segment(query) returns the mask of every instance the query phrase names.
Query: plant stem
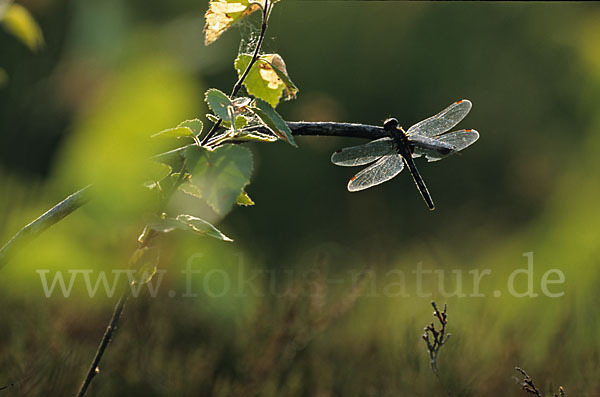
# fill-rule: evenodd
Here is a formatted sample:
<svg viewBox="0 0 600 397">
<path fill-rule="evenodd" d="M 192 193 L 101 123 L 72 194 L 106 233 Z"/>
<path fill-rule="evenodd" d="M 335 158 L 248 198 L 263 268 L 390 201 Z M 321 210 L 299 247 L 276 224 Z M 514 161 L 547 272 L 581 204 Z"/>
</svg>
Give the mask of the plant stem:
<svg viewBox="0 0 600 397">
<path fill-rule="evenodd" d="M 288 127 L 290 128 L 293 136 L 323 136 L 340 137 L 361 138 L 373 140 L 389 136 L 383 127 L 371 125 L 351 123 L 325 122 L 287 122 Z M 247 132 L 256 131 L 269 135 L 273 135 L 265 126 L 257 126 L 243 130 Z M 221 142 L 221 138 L 217 137 L 209 141 L 206 145 L 215 147 L 227 142 Z M 240 139 L 234 143 L 242 143 L 246 141 Z"/>
<path fill-rule="evenodd" d="M 0 269 L 7 264 L 14 252 L 27 241 L 35 237 L 89 201 L 90 198 L 88 192 L 91 186 L 88 186 L 72 194 L 54 206 L 46 212 L 17 232 L 0 250 Z"/>
<path fill-rule="evenodd" d="M 262 19 L 261 32 L 256 46 L 251 60 L 244 72 L 235 84 L 230 95 L 230 98 L 233 98 L 238 92 L 241 88 L 243 83 L 250 71 L 252 67 L 258 59 L 261 46 L 265 36 L 266 31 L 270 5 L 269 0 L 265 0 L 265 4 L 262 11 Z M 201 145 L 205 145 L 213 136 L 220 126 L 222 122 L 221 117 L 212 127 L 206 135 L 201 142 Z"/>
<path fill-rule="evenodd" d="M 113 334 L 117 327 L 118 322 L 128 298 L 131 290 L 129 288 L 124 291 L 114 309 L 113 314 L 109 323 L 90 367 L 77 395 L 77 397 L 83 397 L 95 375 L 100 371 L 98 366 L 103 355 L 111 340 Z"/>
</svg>

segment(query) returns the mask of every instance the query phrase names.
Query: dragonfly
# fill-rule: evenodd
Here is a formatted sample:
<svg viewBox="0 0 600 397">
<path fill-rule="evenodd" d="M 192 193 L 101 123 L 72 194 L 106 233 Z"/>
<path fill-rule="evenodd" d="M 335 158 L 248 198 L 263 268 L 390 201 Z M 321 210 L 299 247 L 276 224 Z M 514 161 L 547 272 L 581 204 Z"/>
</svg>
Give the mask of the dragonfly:
<svg viewBox="0 0 600 397">
<path fill-rule="evenodd" d="M 366 144 L 340 149 L 333 153 L 331 157 L 332 163 L 339 166 L 360 166 L 374 163 L 358 173 L 348 181 L 347 189 L 351 192 L 363 190 L 380 184 L 394 178 L 407 166 L 421 195 L 430 210 L 434 210 L 435 206 L 432 198 L 417 168 L 413 159 L 424 156 L 430 162 L 438 161 L 462 150 L 474 143 L 479 137 L 479 133 L 473 129 L 465 129 L 448 132 L 467 116 L 473 104 L 467 98 L 455 102 L 437 114 L 422 121 L 410 127 L 406 132 L 400 127 L 397 119 L 391 118 L 384 121 L 383 127 L 388 136 L 370 142 Z"/>
</svg>

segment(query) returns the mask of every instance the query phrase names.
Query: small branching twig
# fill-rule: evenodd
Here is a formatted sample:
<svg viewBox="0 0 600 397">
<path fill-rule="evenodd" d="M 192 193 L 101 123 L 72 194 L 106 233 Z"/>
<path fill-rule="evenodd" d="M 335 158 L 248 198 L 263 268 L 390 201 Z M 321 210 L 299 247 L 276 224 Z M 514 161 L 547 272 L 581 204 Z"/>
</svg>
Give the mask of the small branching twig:
<svg viewBox="0 0 600 397">
<path fill-rule="evenodd" d="M 530 376 L 526 372 L 526 371 L 519 367 L 514 368 L 523 376 L 523 380 L 517 377 L 513 377 L 521 387 L 523 391 L 527 392 L 529 394 L 539 397 L 543 397 L 543 394 L 538 390 Z M 566 397 L 566 393 L 563 387 L 560 385 L 558 394 L 556 393 L 553 394 L 553 397 Z"/>
<path fill-rule="evenodd" d="M 448 323 L 447 308 L 446 303 L 442 312 L 440 312 L 435 302 L 433 300 L 431 304 L 434 309 L 433 315 L 440 324 L 440 328 L 437 330 L 433 321 L 425 327 L 422 337 L 426 344 L 430 359 L 430 366 L 442 388 L 449 397 L 452 395 L 445 386 L 440 377 L 437 365 L 437 360 L 439 351 L 443 345 L 447 342 L 451 335 L 447 332 L 446 328 Z"/>
<path fill-rule="evenodd" d="M 522 374 L 523 378 L 522 380 L 516 377 L 515 378 L 523 390 L 528 393 L 540 397 L 542 397 L 542 395 L 535 385 L 533 381 L 527 373 L 523 369 L 519 367 L 515 367 L 516 370 Z"/>
<path fill-rule="evenodd" d="M 433 315 L 439 322 L 441 327 L 439 330 L 435 328 L 435 324 L 432 322 L 424 328 L 425 332 L 422 337 L 426 343 L 430 358 L 430 365 L 432 370 L 436 376 L 439 376 L 437 365 L 437 359 L 440 349 L 448 340 L 451 335 L 452 334 L 446 333 L 447 319 L 447 306 L 445 303 L 443 312 L 439 311 L 435 302 L 431 302 L 434 309 Z"/>
</svg>

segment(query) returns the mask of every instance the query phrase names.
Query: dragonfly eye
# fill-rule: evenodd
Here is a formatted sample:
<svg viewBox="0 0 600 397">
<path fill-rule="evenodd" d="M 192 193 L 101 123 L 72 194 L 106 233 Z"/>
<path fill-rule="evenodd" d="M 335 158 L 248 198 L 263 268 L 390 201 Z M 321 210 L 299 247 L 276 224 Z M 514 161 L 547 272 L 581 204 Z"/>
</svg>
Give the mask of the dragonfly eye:
<svg viewBox="0 0 600 397">
<path fill-rule="evenodd" d="M 392 130 L 397 129 L 397 128 L 399 124 L 398 120 L 394 118 L 389 118 L 384 121 L 384 129 L 388 130 Z"/>
</svg>

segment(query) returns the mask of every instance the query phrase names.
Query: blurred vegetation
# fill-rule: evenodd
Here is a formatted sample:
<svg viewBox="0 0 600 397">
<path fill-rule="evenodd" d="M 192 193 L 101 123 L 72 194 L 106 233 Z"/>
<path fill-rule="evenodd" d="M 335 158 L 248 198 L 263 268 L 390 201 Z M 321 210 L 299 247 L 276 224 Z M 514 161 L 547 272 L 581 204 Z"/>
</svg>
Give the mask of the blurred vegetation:
<svg viewBox="0 0 600 397">
<path fill-rule="evenodd" d="M 274 9 L 264 50 L 280 53 L 300 91 L 297 100 L 280 104 L 278 110 L 288 120 L 343 121 L 376 124 L 393 115 L 407 128 L 458 99 L 469 98 L 475 106 L 461 127 L 478 129 L 482 138 L 463 153 L 438 163 L 417 162 L 438 207 L 430 214 L 406 173 L 376 188 L 350 195 L 344 187 L 354 171 L 331 165 L 328 157 L 337 148 L 358 143 L 350 139 L 297 137 L 298 150 L 284 143 L 248 145 L 256 156 L 253 180 L 246 190 L 257 205 L 237 208 L 218 224 L 235 243 L 201 240 L 180 234 L 168 235 L 160 266 L 166 271 L 157 298 L 145 292 L 131 302 L 88 395 L 297 395 L 342 396 L 444 395 L 429 367 L 429 357 L 420 335 L 431 318 L 430 299 L 448 303 L 450 340 L 439 353 L 438 366 L 443 385 L 454 395 L 524 395 L 511 377 L 516 365 L 526 368 L 540 389 L 556 390 L 562 384 L 569 395 L 600 395 L 600 318 L 595 309 L 600 297 L 600 206 L 600 156 L 600 8 L 597 4 L 559 3 L 306 2 L 284 0 Z M 37 270 L 91 269 L 108 271 L 125 267 L 141 230 L 147 203 L 140 200 L 134 181 L 148 154 L 146 136 L 207 113 L 201 97 L 208 86 L 228 91 L 237 78 L 233 63 L 240 42 L 237 31 L 229 31 L 209 48 L 203 45 L 202 30 L 206 1 L 19 1 L 33 16 L 42 30 L 45 46 L 35 53 L 8 31 L 0 30 L 0 68 L 7 76 L 0 88 L 0 233 L 2 242 L 65 196 L 94 181 L 105 194 L 51 228 L 1 271 L 0 303 L 5 325 L 0 328 L 0 387 L 15 383 L 5 395 L 62 395 L 74 393 L 82 379 L 108 321 L 115 298 L 87 296 L 84 283 L 75 283 L 73 296 L 45 298 Z M 448 292 L 453 290 L 454 269 L 463 271 L 465 292 L 471 292 L 469 270 L 491 269 L 480 288 L 485 297 L 417 296 L 413 272 L 420 263 L 424 270 L 445 270 Z M 533 252 L 535 298 L 509 296 L 505 285 L 512 271 L 527 266 L 526 252 Z M 204 275 L 223 270 L 232 284 L 245 286 L 215 297 L 207 292 L 225 289 L 222 279 L 193 277 L 195 298 L 181 296 L 188 286 L 183 270 L 189 262 Z M 551 268 L 565 274 L 565 284 L 549 286 L 566 294 L 554 299 L 540 293 L 540 277 Z M 389 283 L 398 281 L 394 269 L 406 274 L 406 296 L 391 296 Z M 440 291 L 435 273 L 424 276 L 424 291 Z M 197 208 L 197 215 L 219 218 L 207 208 Z M 251 287 L 243 283 L 257 273 Z"/>
</svg>

